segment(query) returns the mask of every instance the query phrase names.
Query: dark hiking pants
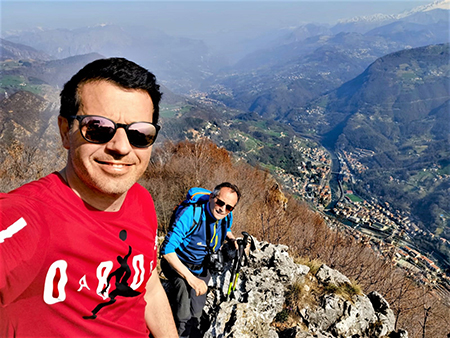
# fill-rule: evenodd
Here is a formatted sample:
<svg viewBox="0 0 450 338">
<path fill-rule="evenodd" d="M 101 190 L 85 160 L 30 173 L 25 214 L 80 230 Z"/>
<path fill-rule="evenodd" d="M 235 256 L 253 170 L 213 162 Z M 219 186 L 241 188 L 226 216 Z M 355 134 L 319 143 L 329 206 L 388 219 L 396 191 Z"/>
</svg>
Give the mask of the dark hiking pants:
<svg viewBox="0 0 450 338">
<path fill-rule="evenodd" d="M 206 302 L 206 294 L 198 296 L 196 296 L 195 290 L 175 271 L 165 259 L 161 259 L 161 268 L 165 276 L 171 284 L 171 287 L 168 296 L 172 309 L 179 336 L 182 337 L 190 337 L 192 331 L 198 331 L 198 329 L 203 308 Z M 210 273 L 206 271 L 205 275 L 195 276 L 198 278 L 203 280 L 207 285 L 211 277 Z"/>
</svg>

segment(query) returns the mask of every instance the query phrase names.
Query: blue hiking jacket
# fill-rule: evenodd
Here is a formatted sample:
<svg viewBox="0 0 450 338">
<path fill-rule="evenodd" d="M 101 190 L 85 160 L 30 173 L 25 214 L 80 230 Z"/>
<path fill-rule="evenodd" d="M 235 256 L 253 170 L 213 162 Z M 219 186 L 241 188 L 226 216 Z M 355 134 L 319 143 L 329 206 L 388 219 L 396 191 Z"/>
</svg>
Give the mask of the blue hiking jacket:
<svg viewBox="0 0 450 338">
<path fill-rule="evenodd" d="M 170 228 L 161 247 L 161 254 L 163 255 L 175 252 L 183 264 L 196 265 L 201 265 L 205 257 L 208 253 L 208 246 L 214 251 L 218 250 L 224 242 L 227 232 L 230 232 L 233 219 L 231 211 L 223 220 L 216 220 L 210 212 L 209 202 L 195 205 L 191 204 L 177 210 L 174 224 Z M 211 231 L 210 233 L 212 238 L 207 238 L 207 234 L 206 227 L 210 227 Z M 201 273 L 203 268 L 199 269 L 190 269 L 192 272 Z M 195 220 L 197 224 L 192 228 L 194 221 L 194 206 L 195 208 Z M 214 232 L 214 226 L 217 221 L 216 230 Z"/>
</svg>

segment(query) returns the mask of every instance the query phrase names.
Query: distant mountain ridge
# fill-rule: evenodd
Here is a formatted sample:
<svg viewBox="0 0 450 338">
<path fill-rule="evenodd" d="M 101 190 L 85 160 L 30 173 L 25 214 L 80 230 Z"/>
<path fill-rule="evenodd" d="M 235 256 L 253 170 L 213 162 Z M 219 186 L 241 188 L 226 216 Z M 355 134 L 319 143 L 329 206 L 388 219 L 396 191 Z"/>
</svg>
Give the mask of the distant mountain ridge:
<svg viewBox="0 0 450 338">
<path fill-rule="evenodd" d="M 405 11 L 399 14 L 383 14 L 379 13 L 367 16 L 359 16 L 348 19 L 343 19 L 339 20 L 337 25 L 333 29 L 338 31 L 338 28 L 346 27 L 346 24 L 357 23 L 370 23 L 380 25 L 389 23 L 398 20 L 404 20 L 408 21 L 411 20 L 411 17 L 415 17 L 418 13 L 425 13 L 430 11 L 439 10 L 450 10 L 450 0 L 441 0 L 428 4 L 419 6 L 414 8 L 410 10 Z"/>
<path fill-rule="evenodd" d="M 200 82 L 215 66 L 215 57 L 211 55 L 207 47 L 202 41 L 198 40 L 170 36 L 159 30 L 152 30 L 140 27 L 123 27 L 116 25 L 98 25 L 94 27 L 85 27 L 71 30 L 65 29 L 38 30 L 18 32 L 5 38 L 11 42 L 23 44 L 44 51 L 55 58 L 60 59 L 83 54 L 98 53 L 107 57 L 118 56 L 124 56 L 148 68 L 172 87 L 176 89 L 180 87 L 189 88 L 196 82 Z M 180 74 L 185 74 L 181 78 Z"/>
<path fill-rule="evenodd" d="M 77 71 L 90 62 L 103 57 L 102 55 L 95 53 L 81 55 L 59 60 L 36 60 L 25 58 L 22 60 L 19 56 L 23 55 L 22 52 L 3 62 L 2 76 L 2 80 L 0 84 L 0 98 L 7 97 L 19 91 L 28 91 L 41 96 L 53 103 L 59 102 L 59 91 L 62 87 Z"/>
<path fill-rule="evenodd" d="M 390 20 L 371 20 L 375 25 L 366 20 L 356 20 L 339 23 L 333 27 L 311 23 L 292 28 L 271 32 L 248 41 L 240 41 L 223 52 L 217 54 L 201 40 L 190 39 L 171 36 L 157 29 L 109 24 L 104 24 L 74 29 L 36 29 L 28 31 L 5 32 L 4 37 L 10 42 L 24 44 L 43 51 L 54 58 L 65 58 L 81 54 L 96 53 L 107 56 L 124 56 L 135 61 L 153 71 L 164 84 L 178 93 L 187 93 L 194 89 L 211 91 L 210 85 L 232 86 L 231 90 L 235 89 L 228 79 L 242 77 L 256 83 L 257 90 L 251 95 L 246 95 L 245 103 L 236 107 L 248 109 L 261 93 L 269 89 L 265 83 L 266 73 L 274 73 L 278 75 L 279 70 L 305 78 L 310 74 L 301 74 L 305 68 L 309 72 L 318 67 L 325 68 L 321 73 L 333 72 L 322 79 L 317 80 L 323 84 L 311 91 L 310 96 L 321 95 L 324 91 L 331 90 L 360 73 L 377 58 L 388 53 L 407 48 L 446 42 L 448 38 L 445 33 L 448 29 L 448 10 L 440 9 L 435 6 L 419 7 L 403 15 L 389 16 Z M 350 60 L 338 65 L 339 68 L 349 68 L 348 76 L 343 72 L 333 73 L 337 64 L 332 64 L 328 69 L 322 64 L 303 64 L 302 57 L 321 53 L 321 48 L 325 50 L 335 48 L 340 49 L 339 54 L 347 54 Z M 357 33 L 362 35 L 358 46 L 354 44 L 355 36 L 350 41 L 350 46 L 344 39 L 338 47 L 333 40 L 343 33 Z M 389 28 L 373 31 L 390 23 L 398 24 L 393 29 Z M 308 89 L 299 93 L 292 92 L 298 97 L 303 93 L 307 96 Z M 310 83 L 300 83 L 299 86 L 309 87 Z M 255 73 L 252 79 L 248 77 L 248 72 Z M 242 88 L 237 87 L 235 92 L 242 92 Z M 237 62 L 234 67 L 229 62 Z M 439 3 L 449 4 L 447 0 Z M 361 64 L 356 66 L 354 61 Z M 367 60 L 354 60 L 361 58 Z"/>
<path fill-rule="evenodd" d="M 374 25 L 364 21 L 355 21 L 360 27 L 342 26 L 337 25 L 330 28 L 306 25 L 286 33 L 264 49 L 250 53 L 229 69 L 226 69 L 204 81 L 201 88 L 209 93 L 209 97 L 223 102 L 230 107 L 253 111 L 267 118 L 282 119 L 291 110 L 300 109 L 308 102 L 327 92 L 331 91 L 360 74 L 373 62 L 378 58 L 396 51 L 430 45 L 450 42 L 449 29 L 449 11 L 428 6 L 411 11 L 400 20 L 396 18 L 390 21 L 381 21 Z"/>
<path fill-rule="evenodd" d="M 26 45 L 18 44 L 0 38 L 0 60 L 2 61 L 10 59 L 18 60 L 22 59 L 27 60 L 27 59 L 50 60 L 51 56 Z"/>
</svg>

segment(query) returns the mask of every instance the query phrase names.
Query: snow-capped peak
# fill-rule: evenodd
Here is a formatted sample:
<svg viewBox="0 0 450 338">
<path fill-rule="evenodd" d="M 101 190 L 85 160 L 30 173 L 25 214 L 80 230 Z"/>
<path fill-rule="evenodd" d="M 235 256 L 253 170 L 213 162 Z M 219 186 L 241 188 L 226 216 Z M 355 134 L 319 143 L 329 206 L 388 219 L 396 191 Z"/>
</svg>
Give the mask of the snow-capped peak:
<svg viewBox="0 0 450 338">
<path fill-rule="evenodd" d="M 438 9 L 443 9 L 450 10 L 450 0 L 439 0 L 428 4 L 416 7 L 409 11 L 406 11 L 398 15 L 399 19 L 402 18 L 406 17 L 419 12 L 424 12 L 433 10 Z"/>
<path fill-rule="evenodd" d="M 412 9 L 396 15 L 389 15 L 380 13 L 368 16 L 361 16 L 348 19 L 340 20 L 337 22 L 340 23 L 369 22 L 380 22 L 397 20 L 402 19 L 409 16 L 419 12 L 423 12 L 430 11 L 436 9 L 443 9 L 450 10 L 450 0 L 439 0 L 434 2 L 424 5 L 416 7 Z"/>
<path fill-rule="evenodd" d="M 344 19 L 338 20 L 338 23 L 344 23 L 363 22 L 374 22 L 391 20 L 395 20 L 397 19 L 397 15 L 392 15 L 377 13 L 377 14 L 365 16 L 359 16 L 348 19 Z"/>
</svg>

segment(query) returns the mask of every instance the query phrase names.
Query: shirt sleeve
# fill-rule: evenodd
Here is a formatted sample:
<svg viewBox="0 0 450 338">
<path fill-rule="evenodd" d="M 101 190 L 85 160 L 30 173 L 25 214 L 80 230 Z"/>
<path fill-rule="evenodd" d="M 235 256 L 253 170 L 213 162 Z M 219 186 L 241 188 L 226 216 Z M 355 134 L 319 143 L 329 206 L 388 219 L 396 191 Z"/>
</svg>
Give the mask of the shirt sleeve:
<svg viewBox="0 0 450 338">
<path fill-rule="evenodd" d="M 163 255 L 175 252 L 176 249 L 180 247 L 187 235 L 193 224 L 194 205 L 190 205 L 180 211 L 181 215 L 176 217 L 179 218 L 169 231 L 164 241 L 162 248 L 162 253 Z"/>
<path fill-rule="evenodd" d="M 46 211 L 41 210 L 39 211 L 29 202 L 20 197 L 19 199 L 11 197 L 7 194 L 0 194 L 0 306 L 6 306 L 15 300 L 31 283 L 35 278 L 40 270 L 46 255 L 46 248 L 48 247 L 49 235 L 42 226 L 42 221 L 37 217 L 37 213 Z"/>
</svg>

